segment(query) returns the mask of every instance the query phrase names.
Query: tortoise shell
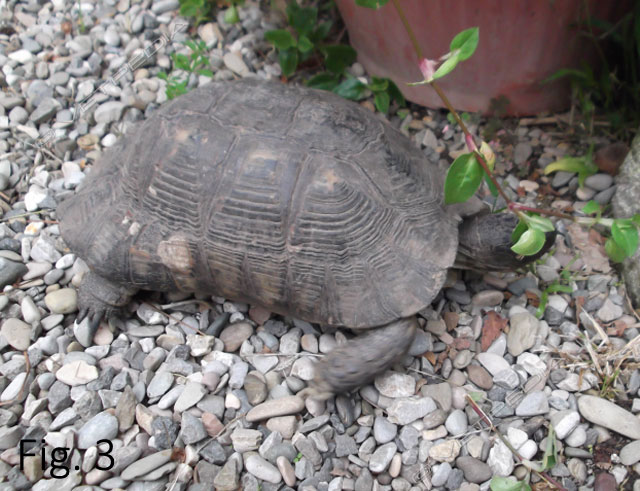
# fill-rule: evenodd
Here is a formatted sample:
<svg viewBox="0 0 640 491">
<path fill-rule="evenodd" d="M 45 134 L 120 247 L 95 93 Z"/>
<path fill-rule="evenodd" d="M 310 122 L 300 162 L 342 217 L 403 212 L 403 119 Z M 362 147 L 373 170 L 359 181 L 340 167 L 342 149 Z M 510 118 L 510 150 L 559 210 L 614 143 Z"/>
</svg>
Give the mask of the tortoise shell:
<svg viewBox="0 0 640 491">
<path fill-rule="evenodd" d="M 94 272 L 113 282 L 138 288 L 161 291 L 199 291 L 260 305 L 266 309 L 313 322 L 357 328 L 378 326 L 415 313 L 429 304 L 442 286 L 457 249 L 457 218 L 443 207 L 442 173 L 404 136 L 367 109 L 329 92 L 248 79 L 239 81 L 211 83 L 167 103 L 103 154 L 78 192 L 59 206 L 61 232 L 70 249 L 83 258 Z"/>
</svg>

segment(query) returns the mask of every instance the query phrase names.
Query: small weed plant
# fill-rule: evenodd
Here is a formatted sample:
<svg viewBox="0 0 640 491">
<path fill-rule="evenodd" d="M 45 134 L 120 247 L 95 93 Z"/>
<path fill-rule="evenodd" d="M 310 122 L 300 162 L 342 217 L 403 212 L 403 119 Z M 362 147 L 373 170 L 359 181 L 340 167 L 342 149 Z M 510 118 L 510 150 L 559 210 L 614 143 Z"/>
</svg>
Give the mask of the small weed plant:
<svg viewBox="0 0 640 491">
<path fill-rule="evenodd" d="M 294 74 L 300 65 L 313 59 L 321 59 L 326 69 L 308 80 L 307 85 L 313 88 L 331 91 L 349 100 L 359 101 L 367 96 L 370 91 L 374 96 L 374 103 L 378 111 L 386 114 L 393 100 L 403 107 L 405 103 L 403 95 L 393 81 L 387 78 L 373 77 L 371 83 L 366 83 L 347 73 L 346 69 L 354 63 L 357 55 L 354 49 L 349 46 L 341 44 L 331 44 L 326 41 L 333 25 L 330 21 L 318 22 L 318 7 L 302 7 L 294 0 L 287 5 L 286 12 L 289 28 L 272 30 L 265 33 L 265 37 L 276 49 L 280 66 L 285 77 L 289 77 Z"/>
<path fill-rule="evenodd" d="M 172 53 L 171 58 L 174 65 L 174 71 L 170 74 L 163 72 L 158 73 L 158 77 L 167 82 L 166 92 L 168 99 L 172 99 L 187 92 L 188 90 L 187 85 L 191 74 L 202 75 L 212 77 L 213 73 L 208 67 L 210 63 L 205 54 L 206 50 L 206 45 L 203 40 L 198 42 L 192 41 L 187 41 L 183 44 L 189 48 L 190 54 Z"/>
<path fill-rule="evenodd" d="M 226 6 L 224 18 L 225 22 L 232 24 L 238 22 L 239 18 L 238 14 L 237 7 L 244 4 L 244 0 L 180 0 L 180 15 L 193 18 L 196 27 L 202 23 L 212 19 L 213 15 L 212 13 L 215 5 L 220 6 Z"/>
<path fill-rule="evenodd" d="M 540 302 L 536 312 L 536 317 L 541 319 L 544 314 L 550 294 L 562 293 L 571 294 L 573 291 L 573 287 L 569 284 L 575 279 L 571 270 L 572 264 L 579 258 L 576 256 L 561 270 L 559 278 L 550 283 L 541 293 Z"/>
<path fill-rule="evenodd" d="M 620 131 L 629 126 L 636 128 L 640 122 L 640 49 L 640 0 L 634 0 L 628 13 L 614 24 L 590 15 L 589 4 L 585 1 L 586 19 L 578 25 L 583 42 L 594 45 L 599 62 L 596 71 L 588 62 L 583 62 L 580 69 L 565 68 L 560 70 L 546 80 L 549 81 L 567 77 L 571 82 L 574 100 L 588 128 L 592 131 L 597 107 L 603 113 L 614 131 Z"/>
</svg>

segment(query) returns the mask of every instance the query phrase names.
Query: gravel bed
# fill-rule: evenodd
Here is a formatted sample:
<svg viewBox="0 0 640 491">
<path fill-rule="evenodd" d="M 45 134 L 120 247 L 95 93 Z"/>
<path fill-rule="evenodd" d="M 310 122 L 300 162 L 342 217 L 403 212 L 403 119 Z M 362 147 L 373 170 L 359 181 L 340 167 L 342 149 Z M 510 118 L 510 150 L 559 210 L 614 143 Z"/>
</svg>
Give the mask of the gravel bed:
<svg viewBox="0 0 640 491">
<path fill-rule="evenodd" d="M 617 273 L 604 254 L 596 233 L 560 222 L 556 247 L 532 272 L 484 275 L 452 273 L 445 288 L 429 307 L 420 312 L 421 328 L 403 364 L 353 394 L 320 401 L 299 396 L 312 378 L 315 361 L 352 336 L 222 298 L 175 293 L 138 295 L 120 318 L 112 318 L 93 332 L 86 321 L 77 324 L 77 287 L 89 268 L 64 245 L 56 220 L 55 206 L 79 186 L 102 151 L 168 99 L 159 72 L 171 70 L 171 52 L 189 52 L 182 43 L 191 38 L 205 41 L 215 81 L 245 77 L 280 78 L 276 55 L 263 39 L 263 31 L 282 26 L 280 16 L 248 0 L 236 25 L 226 25 L 221 15 L 189 34 L 186 20 L 178 16 L 178 0 L 24 1 L 9 0 L 0 17 L 0 170 L 0 318 L 0 490 L 71 490 L 76 489 L 181 490 L 341 490 L 487 489 L 492 476 L 526 477 L 527 470 L 472 408 L 465 397 L 470 394 L 524 459 L 542 459 L 551 423 L 555 431 L 560 459 L 548 473 L 568 490 L 640 489 L 640 371 L 638 367 L 638 323 Z M 545 166 L 561 156 L 583 152 L 580 142 L 566 141 L 554 126 L 519 125 L 497 136 L 493 143 L 500 156 L 505 187 L 524 204 L 534 207 L 542 201 L 556 210 L 578 210 L 590 198 L 606 206 L 616 192 L 615 180 L 604 171 L 588 178 L 581 189 L 574 174 L 541 175 Z M 406 116 L 389 119 L 422 148 L 428 158 L 449 162 L 464 150 L 464 137 L 441 112 L 412 107 Z M 551 293 L 541 319 L 535 315 L 545 285 L 565 279 L 572 293 Z M 42 451 L 49 466 L 54 448 L 66 447 L 56 466 L 43 469 Z M 209 76 L 190 77 L 190 88 L 210 82 Z M 603 377 L 619 367 L 621 372 L 604 384 Z M 350 72 L 367 77 L 357 62 Z"/>
</svg>

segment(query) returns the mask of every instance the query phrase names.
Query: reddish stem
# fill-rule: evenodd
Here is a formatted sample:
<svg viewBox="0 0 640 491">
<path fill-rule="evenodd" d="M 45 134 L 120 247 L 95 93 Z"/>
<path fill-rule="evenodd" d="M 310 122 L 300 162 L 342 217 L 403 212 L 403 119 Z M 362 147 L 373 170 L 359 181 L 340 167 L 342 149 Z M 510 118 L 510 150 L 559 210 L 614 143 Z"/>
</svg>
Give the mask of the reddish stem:
<svg viewBox="0 0 640 491">
<path fill-rule="evenodd" d="M 435 81 L 429 82 L 446 107 L 453 116 L 465 135 L 465 139 L 473 141 L 473 137 L 455 109 L 450 102 L 446 95 Z M 419 60 L 424 58 L 422 51 L 415 35 L 400 5 L 399 0 L 392 0 L 394 6 L 407 32 L 417 56 Z M 476 149 L 469 148 L 473 151 L 478 161 L 498 191 L 500 195 L 505 201 L 508 206 L 513 202 L 506 194 L 497 181 L 489 168 L 483 155 Z M 514 213 L 518 214 L 517 210 L 509 208 Z"/>
<path fill-rule="evenodd" d="M 555 216 L 561 218 L 567 219 L 575 222 L 575 217 L 571 215 L 557 211 L 537 208 L 531 207 L 526 206 L 516 202 L 512 202 L 508 204 L 508 208 L 513 211 L 516 210 L 522 211 L 526 211 L 536 213 L 543 215 Z"/>
</svg>

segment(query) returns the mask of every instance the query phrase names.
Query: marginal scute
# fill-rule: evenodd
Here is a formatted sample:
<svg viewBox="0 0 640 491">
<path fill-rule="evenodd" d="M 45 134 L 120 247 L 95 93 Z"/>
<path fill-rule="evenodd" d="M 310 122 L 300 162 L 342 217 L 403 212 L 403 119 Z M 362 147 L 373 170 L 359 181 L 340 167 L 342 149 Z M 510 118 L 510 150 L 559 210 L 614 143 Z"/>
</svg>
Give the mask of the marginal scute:
<svg viewBox="0 0 640 491">
<path fill-rule="evenodd" d="M 164 105 L 136 130 L 106 151 L 79 192 L 59 207 L 63 237 L 94 271 L 113 282 L 153 290 L 198 290 L 260 305 L 272 311 L 323 324 L 360 328 L 379 326 L 417 313 L 430 303 L 444 283 L 446 269 L 453 264 L 457 247 L 457 223 L 443 205 L 441 171 L 401 134 L 367 110 L 332 93 L 288 85 L 246 79 L 241 81 L 210 83 Z M 98 220 L 94 210 L 102 210 Z"/>
</svg>

